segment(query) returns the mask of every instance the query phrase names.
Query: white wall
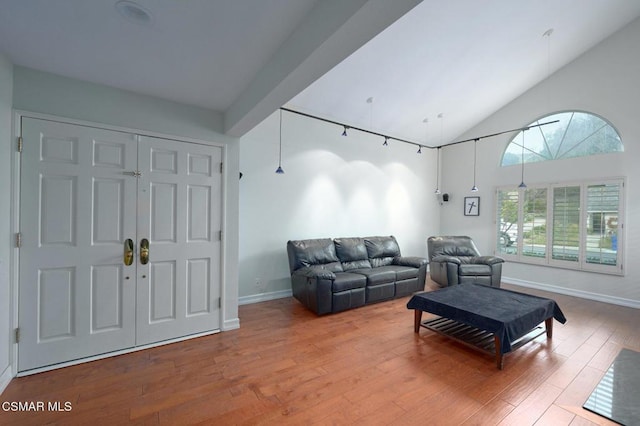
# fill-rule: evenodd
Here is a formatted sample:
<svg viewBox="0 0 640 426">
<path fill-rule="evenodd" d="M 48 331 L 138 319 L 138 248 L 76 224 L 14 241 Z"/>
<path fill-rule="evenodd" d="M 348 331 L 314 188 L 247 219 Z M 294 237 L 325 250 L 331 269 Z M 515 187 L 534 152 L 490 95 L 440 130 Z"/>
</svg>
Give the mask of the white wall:
<svg viewBox="0 0 640 426">
<path fill-rule="evenodd" d="M 640 270 L 635 258 L 640 246 L 640 169 L 637 164 L 640 157 L 640 121 L 638 115 L 638 104 L 640 100 L 640 57 L 637 46 L 640 42 L 640 19 L 632 23 L 550 77 L 462 136 L 459 140 L 524 126 L 545 115 L 564 110 L 581 110 L 597 114 L 610 121 L 621 135 L 625 152 L 621 154 L 609 154 L 586 158 L 563 160 L 525 165 L 525 183 L 534 183 L 623 176 L 627 178 L 626 199 L 626 260 L 624 264 L 626 275 L 622 277 L 521 264 L 510 262 L 504 265 L 503 278 L 525 285 L 548 286 L 555 290 L 611 302 L 640 307 Z M 481 140 L 478 144 L 478 171 L 477 184 L 480 188 L 481 204 L 481 217 L 464 217 L 462 211 L 463 197 L 471 195 L 473 158 L 473 143 L 462 144 L 443 149 L 443 189 L 452 193 L 452 200 L 442 211 L 441 232 L 445 234 L 468 234 L 474 237 L 483 252 L 490 253 L 494 244 L 495 190 L 497 186 L 520 183 L 520 166 L 500 167 L 501 155 L 514 134 L 507 135 Z"/>
<path fill-rule="evenodd" d="M 439 229 L 439 207 L 435 194 L 435 150 L 425 149 L 419 156 L 416 146 L 390 141 L 388 147 L 382 147 L 383 138 L 352 130 L 343 138 L 341 127 L 283 111 L 282 156 L 283 175 L 274 174 L 278 164 L 279 116 L 277 111 L 242 138 L 240 144 L 240 170 L 244 175 L 240 182 L 240 273 L 239 296 L 255 301 L 259 294 L 290 291 L 290 284 L 286 243 L 289 239 L 383 235 L 396 235 L 403 255 L 426 256 L 426 238 Z M 258 278 L 262 286 L 255 285 Z"/>
<path fill-rule="evenodd" d="M 10 263 L 11 243 L 12 239 L 10 235 L 11 227 L 10 215 L 11 197 L 11 173 L 12 157 L 12 115 L 11 111 L 13 84 L 13 65 L 0 53 L 0 394 L 11 377 L 11 370 L 10 366 L 12 342 L 11 337 L 10 302 L 9 267 Z"/>
<path fill-rule="evenodd" d="M 238 327 L 237 298 L 238 271 L 237 267 L 238 245 L 238 182 L 239 148 L 238 139 L 225 136 L 221 133 L 222 121 L 220 114 L 211 110 L 189 106 L 121 90 L 16 66 L 14 70 L 14 82 L 13 105 L 15 109 L 54 115 L 65 118 L 83 120 L 137 130 L 147 131 L 180 138 L 189 138 L 226 144 L 225 175 L 225 188 L 226 192 L 224 217 L 225 225 L 225 257 L 224 261 L 225 279 L 223 286 L 223 329 Z"/>
</svg>

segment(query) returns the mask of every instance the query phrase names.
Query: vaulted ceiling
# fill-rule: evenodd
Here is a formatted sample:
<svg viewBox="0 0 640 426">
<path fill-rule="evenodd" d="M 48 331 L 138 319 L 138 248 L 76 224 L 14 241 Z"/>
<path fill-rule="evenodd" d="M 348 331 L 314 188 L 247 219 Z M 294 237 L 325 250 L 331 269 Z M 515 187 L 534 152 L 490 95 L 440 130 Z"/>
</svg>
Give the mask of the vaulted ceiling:
<svg viewBox="0 0 640 426">
<path fill-rule="evenodd" d="M 473 0 L 136 0 L 134 4 L 112 0 L 3 0 L 0 4 L 0 51 L 18 65 L 210 109 L 223 116 L 226 134 L 241 136 L 282 105 L 299 111 L 432 146 L 449 142 L 640 15 L 640 2 L 633 0 L 494 0 L 486 3 Z"/>
</svg>

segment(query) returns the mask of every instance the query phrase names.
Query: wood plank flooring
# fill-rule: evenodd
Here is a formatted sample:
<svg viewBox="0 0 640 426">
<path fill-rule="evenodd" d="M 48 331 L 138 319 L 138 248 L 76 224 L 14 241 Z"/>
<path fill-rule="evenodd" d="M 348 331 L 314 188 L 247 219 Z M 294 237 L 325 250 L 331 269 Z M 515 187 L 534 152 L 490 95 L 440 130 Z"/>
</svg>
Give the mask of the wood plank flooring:
<svg viewBox="0 0 640 426">
<path fill-rule="evenodd" d="M 504 357 L 504 370 L 497 369 L 493 358 L 423 329 L 418 336 L 413 331 L 413 311 L 406 309 L 407 297 L 319 318 L 290 298 L 239 307 L 240 329 L 25 377 L 14 379 L 0 397 L 0 403 L 22 401 L 71 403 L 71 412 L 0 412 L 1 425 L 158 425 L 212 424 L 219 425 L 289 424 L 380 425 L 602 425 L 615 424 L 580 408 L 622 347 L 640 351 L 640 310 L 527 289 L 505 286 L 520 291 L 556 299 L 568 320 L 564 326 L 556 322 L 552 341 L 543 336 Z"/>
</svg>

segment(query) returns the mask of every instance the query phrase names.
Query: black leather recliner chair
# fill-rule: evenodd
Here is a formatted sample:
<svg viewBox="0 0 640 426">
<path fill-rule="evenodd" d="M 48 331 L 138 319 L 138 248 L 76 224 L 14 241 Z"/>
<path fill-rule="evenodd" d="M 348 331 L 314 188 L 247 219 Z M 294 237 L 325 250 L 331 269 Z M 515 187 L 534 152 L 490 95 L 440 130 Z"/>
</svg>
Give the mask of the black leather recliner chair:
<svg viewBox="0 0 640 426">
<path fill-rule="evenodd" d="M 494 287 L 500 287 L 502 265 L 504 259 L 494 256 L 481 256 L 476 246 L 471 238 L 467 236 L 432 236 L 427 239 L 430 275 L 431 279 L 441 286 L 448 286 L 468 282 L 478 283 Z"/>
</svg>

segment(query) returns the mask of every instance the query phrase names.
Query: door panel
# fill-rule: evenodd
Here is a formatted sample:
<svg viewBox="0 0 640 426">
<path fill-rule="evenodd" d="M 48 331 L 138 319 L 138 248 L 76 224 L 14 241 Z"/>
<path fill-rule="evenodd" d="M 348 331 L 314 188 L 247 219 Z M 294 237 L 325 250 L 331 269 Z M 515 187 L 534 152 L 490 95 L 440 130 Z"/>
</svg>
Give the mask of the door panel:
<svg viewBox="0 0 640 426">
<path fill-rule="evenodd" d="M 135 238 L 135 214 L 124 214 L 136 210 L 136 178 L 124 173 L 136 169 L 135 135 L 24 117 L 22 123 L 23 148 L 21 169 L 20 222 L 22 244 L 20 252 L 19 316 L 20 334 L 18 367 L 21 371 L 130 347 L 135 344 L 135 264 L 126 267 L 122 262 L 124 236 Z"/>
<path fill-rule="evenodd" d="M 219 329 L 219 309 L 217 301 L 220 296 L 220 239 L 212 237 L 221 229 L 221 174 L 214 171 L 214 164 L 221 163 L 221 148 L 183 142 L 177 150 L 175 143 L 160 138 L 140 137 L 139 148 L 139 169 L 146 170 L 139 179 L 138 202 L 139 207 L 138 226 L 138 239 L 149 238 L 149 263 L 145 265 L 138 264 L 138 319 L 137 326 L 138 344 L 149 343 L 185 335 Z"/>
</svg>

